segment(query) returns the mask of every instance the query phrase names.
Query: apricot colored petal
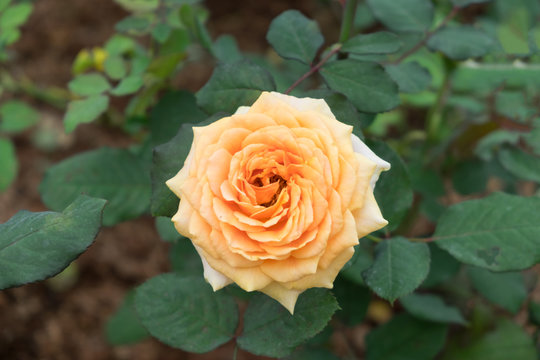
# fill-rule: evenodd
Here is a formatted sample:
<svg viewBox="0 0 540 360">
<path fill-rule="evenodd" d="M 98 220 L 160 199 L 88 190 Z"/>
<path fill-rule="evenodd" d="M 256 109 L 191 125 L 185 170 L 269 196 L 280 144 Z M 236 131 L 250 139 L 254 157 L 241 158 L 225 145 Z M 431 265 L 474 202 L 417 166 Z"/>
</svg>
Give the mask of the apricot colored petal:
<svg viewBox="0 0 540 360">
<path fill-rule="evenodd" d="M 299 295 L 305 290 L 288 289 L 279 284 L 274 282 L 262 289 L 260 291 L 279 302 L 282 305 L 293 315 L 296 302 Z"/>
<path fill-rule="evenodd" d="M 344 215 L 344 224 L 342 230 L 337 234 L 329 239 L 324 253 L 320 260 L 319 265 L 320 268 L 324 269 L 330 265 L 337 256 L 347 248 L 355 246 L 359 243 L 356 228 L 356 223 L 354 218 L 350 211 L 347 210 Z"/>
<path fill-rule="evenodd" d="M 314 287 L 320 287 L 331 288 L 333 287 L 333 283 L 337 275 L 342 268 L 350 259 L 354 253 L 354 247 L 350 247 L 345 249 L 342 253 L 338 255 L 328 267 L 324 269 L 319 268 L 317 272 L 314 274 L 306 276 L 296 281 L 281 284 L 286 288 L 291 289 L 303 290 Z"/>
<path fill-rule="evenodd" d="M 211 285 L 214 292 L 232 283 L 232 280 L 216 270 L 210 266 L 206 259 L 202 254 L 201 248 L 195 245 L 195 248 L 200 256 L 204 271 L 204 277 L 207 282 Z"/>
<path fill-rule="evenodd" d="M 302 259 L 291 257 L 280 260 L 266 260 L 260 267 L 262 271 L 276 281 L 281 282 L 288 282 L 295 281 L 307 275 L 314 274 L 317 270 L 319 259 L 319 257 L 315 257 Z"/>
<path fill-rule="evenodd" d="M 377 204 L 372 191 L 367 190 L 366 195 L 363 207 L 352 211 L 356 224 L 356 229 L 358 237 L 362 237 L 372 232 L 380 229 L 387 225 L 388 221 L 384 219 Z"/>
</svg>

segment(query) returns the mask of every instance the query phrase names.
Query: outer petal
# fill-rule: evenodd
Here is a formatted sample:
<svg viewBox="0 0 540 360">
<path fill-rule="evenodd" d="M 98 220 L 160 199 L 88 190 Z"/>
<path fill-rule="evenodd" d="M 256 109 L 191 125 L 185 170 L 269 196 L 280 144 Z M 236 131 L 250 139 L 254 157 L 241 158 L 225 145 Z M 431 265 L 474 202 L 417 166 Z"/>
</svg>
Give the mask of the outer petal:
<svg viewBox="0 0 540 360">
<path fill-rule="evenodd" d="M 381 172 L 385 171 L 390 169 L 390 164 L 377 156 L 374 152 L 367 147 L 355 134 L 351 134 L 351 138 L 353 146 L 354 151 L 361 154 L 377 164 L 376 170 L 374 172 L 371 178 L 370 183 L 371 188 L 374 189 L 376 181 L 377 181 Z"/>
<path fill-rule="evenodd" d="M 204 277 L 207 282 L 211 285 L 214 291 L 216 291 L 232 283 L 232 280 L 221 273 L 212 268 L 207 261 L 203 255 L 201 249 L 196 244 L 194 246 L 198 253 L 201 259 L 203 265 L 204 271 Z"/>
<path fill-rule="evenodd" d="M 275 282 L 270 284 L 266 287 L 260 290 L 262 292 L 271 297 L 280 303 L 292 314 L 294 314 L 294 309 L 298 296 L 305 290 L 289 289 Z"/>
</svg>

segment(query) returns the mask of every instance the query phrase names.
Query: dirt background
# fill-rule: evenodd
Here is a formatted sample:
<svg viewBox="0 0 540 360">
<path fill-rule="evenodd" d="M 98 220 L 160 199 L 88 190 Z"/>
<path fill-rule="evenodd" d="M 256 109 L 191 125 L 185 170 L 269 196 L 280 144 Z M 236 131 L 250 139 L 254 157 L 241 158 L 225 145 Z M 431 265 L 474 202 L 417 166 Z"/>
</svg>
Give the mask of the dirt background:
<svg viewBox="0 0 540 360">
<path fill-rule="evenodd" d="M 53 360 L 76 359 L 80 360 L 131 359 L 139 360 L 172 359 L 232 359 L 234 347 L 231 342 L 210 353 L 202 355 L 190 354 L 169 347 L 151 339 L 133 346 L 111 347 L 104 338 L 104 327 L 107 320 L 119 305 L 128 290 L 150 278 L 169 269 L 167 254 L 168 245 L 160 240 L 151 217 L 143 217 L 137 220 L 102 229 L 93 246 L 75 262 L 75 276 L 59 287 L 49 282 L 42 282 L 0 292 L 0 360 Z M 114 32 L 114 24 L 128 14 L 112 0 L 38 0 L 29 20 L 22 29 L 22 37 L 14 47 L 15 60 L 8 65 L 8 71 L 18 79 L 26 79 L 40 87 L 64 87 L 72 77 L 71 68 L 73 59 L 81 49 L 102 45 Z M 19 165 L 18 180 L 5 192 L 0 194 L 0 222 L 4 222 L 20 210 L 41 211 L 46 210 L 40 199 L 38 188 L 47 167 L 79 152 L 107 145 L 120 146 L 129 144 L 130 139 L 116 130 L 92 124 L 81 127 L 71 135 L 63 135 L 62 112 L 31 98 L 25 98 L 40 110 L 40 121 L 36 128 L 14 138 Z M 266 52 L 268 47 L 265 36 L 270 20 L 286 9 L 296 8 L 319 21 L 328 33 L 335 34 L 338 30 L 338 15 L 321 2 L 308 0 L 236 1 L 212 0 L 204 2 L 210 12 L 209 27 L 214 38 L 223 33 L 234 34 L 242 51 Z M 206 82 L 212 71 L 212 62 L 196 66 L 178 79 L 181 87 L 195 91 Z M 53 137 L 55 144 L 54 150 L 37 149 L 32 135 L 38 131 Z M 264 359 L 239 350 L 238 359 Z M 339 10 L 339 4 L 335 0 L 331 7 Z"/>
</svg>

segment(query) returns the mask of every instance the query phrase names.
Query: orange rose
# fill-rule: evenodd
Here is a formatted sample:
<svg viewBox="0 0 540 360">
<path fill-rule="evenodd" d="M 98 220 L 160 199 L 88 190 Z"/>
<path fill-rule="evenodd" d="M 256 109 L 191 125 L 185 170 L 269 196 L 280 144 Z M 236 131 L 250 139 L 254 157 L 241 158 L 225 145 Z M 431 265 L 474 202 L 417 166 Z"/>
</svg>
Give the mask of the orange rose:
<svg viewBox="0 0 540 360">
<path fill-rule="evenodd" d="M 389 169 L 390 165 L 378 157 L 352 133 L 352 127 L 337 121 L 324 100 L 294 97 L 272 92 L 264 92 L 251 107 L 242 107 L 232 116 L 223 118 L 207 126 L 193 128 L 194 136 L 192 147 L 183 167 L 176 176 L 166 182 L 168 186 L 181 200 L 178 211 L 172 219 L 179 233 L 191 239 L 203 262 L 205 279 L 210 283 L 215 291 L 233 282 L 247 291 L 258 290 L 277 300 L 292 313 L 299 294 L 310 287 L 332 288 L 333 282 L 339 271 L 351 257 L 359 238 L 385 226 L 387 222 L 382 216 L 373 195 L 373 188 L 381 171 Z"/>
</svg>

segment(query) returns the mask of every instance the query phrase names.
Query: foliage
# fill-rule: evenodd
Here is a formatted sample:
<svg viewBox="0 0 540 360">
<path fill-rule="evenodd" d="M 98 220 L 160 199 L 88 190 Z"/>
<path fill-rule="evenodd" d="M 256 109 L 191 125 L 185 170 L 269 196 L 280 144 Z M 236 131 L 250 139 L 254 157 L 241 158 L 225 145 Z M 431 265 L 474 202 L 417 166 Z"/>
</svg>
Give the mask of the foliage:
<svg viewBox="0 0 540 360">
<path fill-rule="evenodd" d="M 63 120 L 66 133 L 90 126 L 115 127 L 131 136 L 134 144 L 128 148 L 99 148 L 71 156 L 50 167 L 39 188 L 44 205 L 57 212 L 19 213 L 0 226 L 0 289 L 48 278 L 62 270 L 92 243 L 102 223 L 106 226 L 152 214 L 161 237 L 170 244 L 171 273 L 155 276 L 132 291 L 107 325 L 107 338 L 112 345 L 132 344 L 150 335 L 171 346 L 195 353 L 207 352 L 232 340 L 240 350 L 272 357 L 334 359 L 328 335 L 373 317 L 370 305 L 383 299 L 397 305 L 389 310 L 390 320 L 381 326 L 366 321 L 365 359 L 536 359 L 534 340 L 509 317 L 523 309 L 531 288 L 524 273 L 540 261 L 540 26 L 536 22 L 540 8 L 535 1 L 479 0 L 432 1 L 428 0 L 348 0 L 344 3 L 339 40 L 322 32 L 323 26 L 298 10 L 287 10 L 271 21 L 266 38 L 275 52 L 270 57 L 240 51 L 234 37 L 226 35 L 213 39 L 206 27 L 208 11 L 197 0 L 114 0 L 130 14 L 116 25 L 116 32 L 103 46 L 81 50 L 73 61 L 73 77 L 59 102 L 65 109 Z M 192 126 L 204 126 L 251 103 L 265 90 L 325 99 L 337 119 L 354 127 L 354 131 L 378 155 L 392 164 L 391 170 L 382 174 L 374 192 L 388 227 L 362 239 L 349 263 L 342 269 L 333 290 L 309 289 L 300 296 L 294 316 L 266 295 L 247 293 L 233 285 L 214 293 L 202 278 L 203 269 L 195 248 L 175 232 L 169 219 L 178 209 L 178 200 L 163 183 L 182 168 L 193 138 Z M 39 113 L 26 102 L 8 93 L 11 88 L 2 82 L 0 90 L 9 95 L 0 105 L 0 192 L 8 188 L 16 179 L 18 166 L 14 139 L 39 122 Z M 32 11 L 31 1 L 0 0 L 0 62 L 12 61 L 10 49 Z M 202 58 L 216 62 L 211 77 L 195 94 L 171 85 L 188 61 L 197 61 Z M 539 304 L 529 301 L 529 324 L 540 324 Z M 487 303 L 487 317 L 478 315 Z"/>
</svg>

